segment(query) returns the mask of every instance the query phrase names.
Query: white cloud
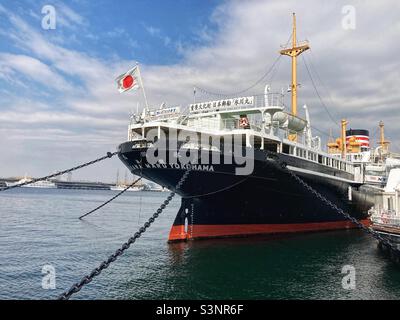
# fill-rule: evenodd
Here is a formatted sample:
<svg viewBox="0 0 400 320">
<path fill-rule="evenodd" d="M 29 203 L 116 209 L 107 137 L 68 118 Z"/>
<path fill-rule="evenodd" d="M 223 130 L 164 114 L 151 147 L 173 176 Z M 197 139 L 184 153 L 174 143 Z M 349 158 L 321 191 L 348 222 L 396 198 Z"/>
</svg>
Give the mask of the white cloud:
<svg viewBox="0 0 400 320">
<path fill-rule="evenodd" d="M 18 55 L 14 54 L 0 53 L 0 69 L 2 72 L 2 76 L 5 76 L 9 79 L 14 78 L 18 78 L 22 75 L 26 76 L 30 79 L 40 83 L 50 88 L 56 89 L 60 91 L 67 91 L 71 90 L 71 85 L 61 76 L 55 72 L 48 66 L 39 60 L 25 55 Z M 20 80 L 19 80 L 25 88 L 29 87 L 29 83 L 24 83 Z"/>
<path fill-rule="evenodd" d="M 341 25 L 342 14 L 340 8 L 348 2 L 324 3 L 317 1 L 306 1 L 307 5 L 294 1 L 232 1 L 220 5 L 209 19 L 219 28 L 211 33 L 206 27 L 198 33 L 207 40 L 204 46 L 192 46 L 174 39 L 164 40 L 176 46 L 183 58 L 180 63 L 168 66 L 142 65 L 142 74 L 149 101 L 152 105 L 157 106 L 162 102 L 186 105 L 192 101 L 193 85 L 198 85 L 211 91 L 230 92 L 240 91 L 249 86 L 263 74 L 278 56 L 279 46 L 287 41 L 291 31 L 291 12 L 297 11 L 299 39 L 309 39 L 311 44 L 311 52 L 306 53 L 306 61 L 311 61 L 332 96 L 332 102 L 323 88 L 319 87 L 328 105 L 334 105 L 332 112 L 337 118 L 348 116 L 352 127 L 365 127 L 372 130 L 381 118 L 398 138 L 400 115 L 397 109 L 400 102 L 400 94 L 397 89 L 399 62 L 394 53 L 398 50 L 397 38 L 400 30 L 398 15 L 400 2 L 353 1 L 357 14 L 357 29 L 352 31 L 344 30 Z M 74 85 L 74 92 L 61 98 L 65 108 L 62 112 L 50 109 L 34 112 L 19 123 L 15 120 L 22 116 L 16 105 L 0 115 L 0 126 L 7 122 L 9 128 L 18 129 L 28 124 L 56 130 L 60 127 L 68 131 L 69 142 L 83 143 L 79 137 L 93 131 L 100 141 L 110 141 L 108 137 L 125 136 L 128 111 L 136 108 L 137 101 L 143 102 L 139 92 L 120 95 L 116 90 L 114 80 L 117 75 L 129 69 L 135 62 L 115 59 L 106 62 L 87 53 L 69 49 L 51 42 L 16 15 L 6 14 L 14 26 L 7 36 L 24 51 L 25 64 L 17 61 L 0 66 L 1 71 L 8 75 L 12 72 L 19 72 L 29 60 L 33 66 L 25 73 L 33 78 L 35 66 L 48 75 L 67 75 L 79 79 L 79 85 Z M 330 127 L 335 128 L 315 94 L 301 59 L 299 59 L 299 79 L 302 85 L 299 94 L 299 103 L 308 103 L 314 126 L 328 132 Z M 282 56 L 279 70 L 272 84 L 276 91 L 290 83 L 290 60 Z M 147 32 L 156 37 L 164 37 L 162 30 L 148 25 Z M 263 93 L 264 82 L 249 93 Z M 123 31 L 116 29 L 108 36 L 117 36 Z M 198 99 L 212 99 L 216 97 L 199 95 Z M 79 18 L 70 17 L 69 21 L 79 22 Z M 14 136 L 14 140 L 22 138 L 20 134 Z M 45 137 L 46 132 L 42 131 L 39 136 Z M 6 10 L 0 6 L 0 13 Z M 40 173 L 45 173 L 45 165 Z M 10 53 L 1 53 L 1 57 Z"/>
<path fill-rule="evenodd" d="M 88 26 L 88 22 L 82 15 L 75 11 L 70 7 L 66 5 L 66 4 L 59 1 L 56 1 L 54 6 L 56 10 L 57 18 L 57 24 L 58 24 L 62 27 L 66 27 L 73 30 L 80 31 L 77 29 L 82 29 L 82 27 Z"/>
<path fill-rule="evenodd" d="M 162 31 L 158 28 L 151 26 L 147 26 L 146 24 L 145 28 L 148 33 L 152 36 L 159 36 L 161 32 Z"/>
</svg>

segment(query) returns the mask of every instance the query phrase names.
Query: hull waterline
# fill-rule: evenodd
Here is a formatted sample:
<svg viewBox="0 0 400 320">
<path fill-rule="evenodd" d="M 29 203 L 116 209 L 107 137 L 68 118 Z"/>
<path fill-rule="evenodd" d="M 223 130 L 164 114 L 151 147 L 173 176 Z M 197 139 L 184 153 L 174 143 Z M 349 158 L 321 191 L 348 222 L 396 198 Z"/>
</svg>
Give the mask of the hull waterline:
<svg viewBox="0 0 400 320">
<path fill-rule="evenodd" d="M 235 164 L 193 165 L 188 180 L 178 193 L 181 197 L 181 205 L 170 232 L 169 241 L 182 241 L 190 239 L 197 239 L 221 237 L 238 237 L 256 235 L 283 233 L 310 232 L 353 228 L 355 226 L 334 210 L 316 198 L 295 181 L 287 172 L 268 159 L 264 150 L 257 150 L 254 154 L 254 171 L 248 176 L 235 175 Z M 303 179 L 311 186 L 332 202 L 362 222 L 367 223 L 367 213 L 373 201 L 370 191 L 351 183 L 346 176 L 330 172 L 323 172 L 324 168 L 307 168 L 308 162 L 303 164 L 296 159 L 276 154 Z M 120 146 L 120 158 L 133 174 L 140 175 L 173 191 L 176 184 L 187 169 L 184 165 L 173 164 L 176 159 L 162 159 L 162 164 L 152 165 L 146 161 L 146 149 L 132 149 L 132 143 L 126 142 Z M 348 197 L 349 185 L 352 189 L 352 201 Z M 318 174 L 311 174 L 308 169 L 311 169 Z M 175 154 L 170 149 L 166 154 Z"/>
</svg>

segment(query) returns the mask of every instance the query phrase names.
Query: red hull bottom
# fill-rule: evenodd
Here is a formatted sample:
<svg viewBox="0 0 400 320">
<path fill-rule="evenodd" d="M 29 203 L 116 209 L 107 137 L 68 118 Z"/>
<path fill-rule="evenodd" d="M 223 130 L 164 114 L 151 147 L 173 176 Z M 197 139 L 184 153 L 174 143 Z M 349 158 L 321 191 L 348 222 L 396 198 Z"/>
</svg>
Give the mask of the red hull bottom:
<svg viewBox="0 0 400 320">
<path fill-rule="evenodd" d="M 309 223 L 293 224 L 252 224 L 230 225 L 189 225 L 186 232 L 184 225 L 173 225 L 170 232 L 168 241 L 172 242 L 206 238 L 231 237 L 238 237 L 256 235 L 281 234 L 290 233 L 313 232 L 346 229 L 353 229 L 358 227 L 349 221 L 337 221 L 335 222 Z M 368 226 L 370 223 L 369 219 L 360 220 L 361 223 Z"/>
</svg>

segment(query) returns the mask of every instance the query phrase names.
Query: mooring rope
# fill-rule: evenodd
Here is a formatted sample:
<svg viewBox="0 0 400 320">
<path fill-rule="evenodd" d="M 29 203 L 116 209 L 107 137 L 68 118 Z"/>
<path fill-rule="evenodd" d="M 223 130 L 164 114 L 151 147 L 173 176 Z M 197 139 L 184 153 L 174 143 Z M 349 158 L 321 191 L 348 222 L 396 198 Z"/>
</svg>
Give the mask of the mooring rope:
<svg viewBox="0 0 400 320">
<path fill-rule="evenodd" d="M 124 188 L 124 189 L 114 196 L 100 205 L 90 211 L 79 217 L 80 221 L 81 220 L 85 217 L 95 212 L 106 205 L 114 200 L 120 196 L 124 193 L 130 188 L 134 186 L 136 183 L 142 179 L 142 177 L 140 177 L 137 179 L 129 185 Z"/>
<path fill-rule="evenodd" d="M 36 182 L 46 180 L 77 170 L 104 160 L 107 159 L 111 158 L 120 152 L 107 152 L 106 156 L 101 157 L 89 162 L 84 163 L 82 164 L 63 171 L 39 178 L 32 179 L 32 180 L 17 184 L 0 188 L 0 191 L 3 191 L 11 189 L 16 188 L 35 183 Z"/>
</svg>

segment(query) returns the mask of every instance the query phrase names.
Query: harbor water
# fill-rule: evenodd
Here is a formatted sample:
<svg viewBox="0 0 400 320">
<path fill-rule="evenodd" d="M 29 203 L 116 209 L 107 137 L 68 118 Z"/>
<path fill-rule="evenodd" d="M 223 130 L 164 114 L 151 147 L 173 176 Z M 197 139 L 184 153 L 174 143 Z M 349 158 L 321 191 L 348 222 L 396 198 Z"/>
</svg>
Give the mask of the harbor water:
<svg viewBox="0 0 400 320">
<path fill-rule="evenodd" d="M 257 238 L 206 240 L 175 244 L 167 244 L 169 230 L 181 202 L 177 197 L 149 229 L 130 249 L 99 276 L 71 298 L 76 299 L 398 299 L 400 295 L 400 269 L 379 252 L 374 239 L 360 231 L 356 230 Z M 77 218 L 117 193 L 112 191 L 97 191 L 22 188 L 0 192 L 0 299 L 54 299 L 66 289 L 97 266 L 134 234 L 169 194 L 165 192 L 128 192 L 104 208 L 81 221 Z M 56 289 L 43 289 L 42 284 L 42 267 L 54 266 Z M 344 288 L 342 284 L 344 266 L 355 267 L 355 288 Z"/>
</svg>

